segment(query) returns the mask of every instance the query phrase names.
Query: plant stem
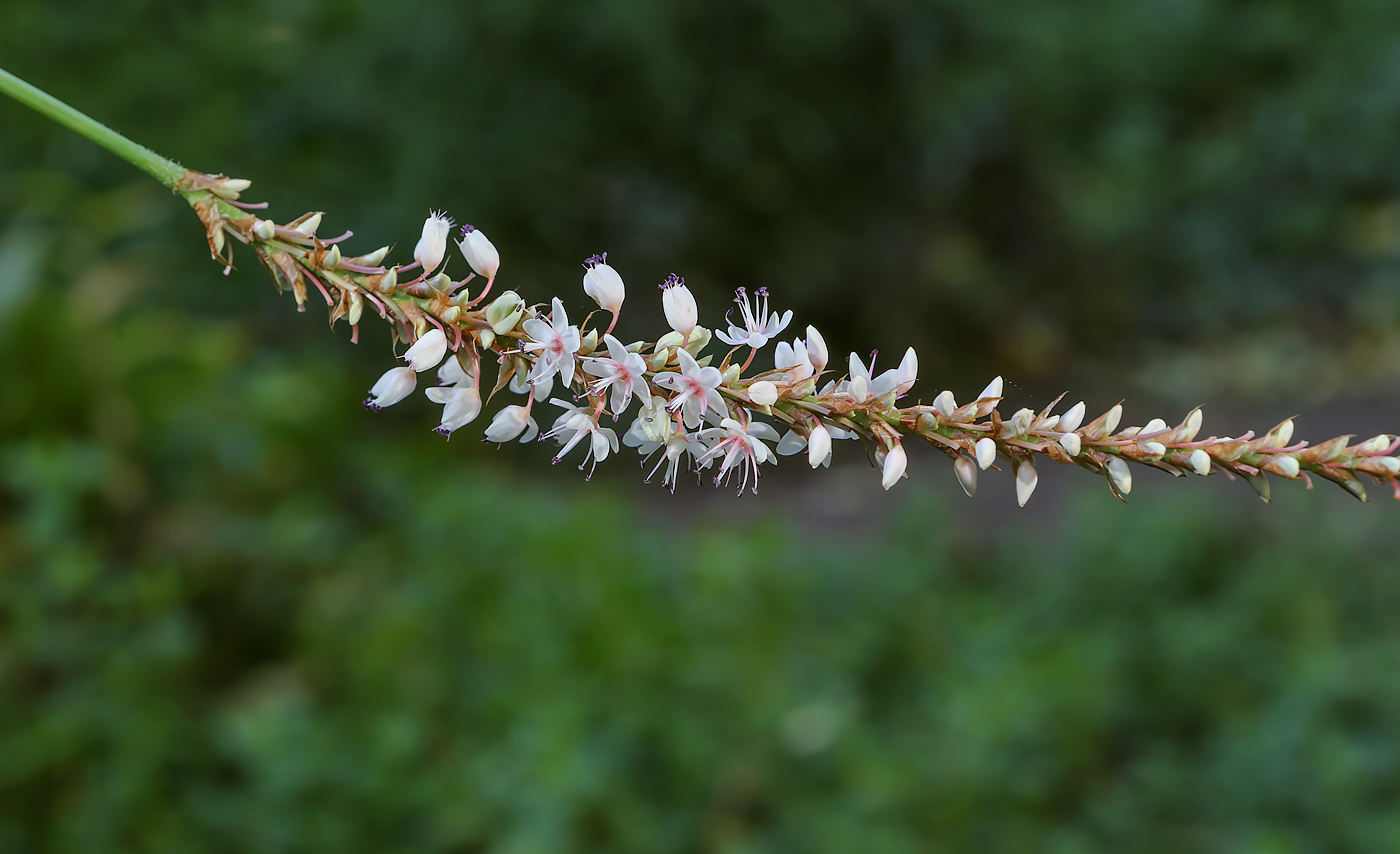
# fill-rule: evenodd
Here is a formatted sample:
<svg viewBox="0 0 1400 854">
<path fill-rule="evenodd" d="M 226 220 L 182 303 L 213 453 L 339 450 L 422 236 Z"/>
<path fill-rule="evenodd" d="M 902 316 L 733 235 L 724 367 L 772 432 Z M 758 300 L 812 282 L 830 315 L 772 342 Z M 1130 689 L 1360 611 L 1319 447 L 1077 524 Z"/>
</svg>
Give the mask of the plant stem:
<svg viewBox="0 0 1400 854">
<path fill-rule="evenodd" d="M 177 189 L 177 183 L 187 170 L 179 164 L 157 154 L 125 137 L 61 101 L 0 68 L 0 91 L 31 107 L 37 111 L 93 141 L 141 169 L 172 189 Z"/>
</svg>

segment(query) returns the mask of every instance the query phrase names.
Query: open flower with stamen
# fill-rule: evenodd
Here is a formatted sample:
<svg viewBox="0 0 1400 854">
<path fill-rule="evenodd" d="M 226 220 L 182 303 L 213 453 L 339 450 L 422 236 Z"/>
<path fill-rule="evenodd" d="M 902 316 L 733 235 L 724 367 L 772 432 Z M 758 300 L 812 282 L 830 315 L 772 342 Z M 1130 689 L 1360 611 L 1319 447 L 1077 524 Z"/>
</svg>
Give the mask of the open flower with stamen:
<svg viewBox="0 0 1400 854">
<path fill-rule="evenodd" d="M 701 430 L 701 440 L 707 444 L 707 451 L 696 461 L 702 464 L 717 460 L 720 466 L 719 471 L 715 478 L 716 485 L 727 481 L 735 469 L 742 469 L 743 473 L 738 490 L 739 494 L 750 488 L 756 495 L 759 476 L 758 466 L 764 462 L 776 462 L 776 456 L 759 437 L 777 436 L 771 425 L 751 421 L 748 426 L 731 418 L 724 418 L 718 427 Z"/>
<path fill-rule="evenodd" d="M 668 323 L 675 332 L 681 335 L 686 342 L 698 324 L 698 309 L 693 295 L 684 283 L 684 279 L 671 273 L 660 287 L 663 292 L 662 300 L 664 313 Z"/>
<path fill-rule="evenodd" d="M 610 357 L 585 357 L 583 371 L 600 378 L 589 383 L 589 394 L 602 395 L 611 387 L 611 405 L 614 416 L 620 414 L 626 407 L 634 393 L 644 399 L 650 394 L 644 375 L 647 369 L 645 361 L 639 354 L 628 352 L 625 346 L 610 333 L 603 337 Z"/>
<path fill-rule="evenodd" d="M 434 430 L 441 435 L 447 436 L 474 420 L 480 413 L 482 406 L 480 394 L 477 388 L 469 385 L 446 387 L 442 386 L 430 388 L 425 391 L 426 396 L 435 403 L 445 405 L 439 426 Z"/>
<path fill-rule="evenodd" d="M 815 372 L 807 347 L 801 339 L 795 339 L 792 344 L 780 340 L 775 347 L 775 369 L 785 372 L 784 379 L 791 384 L 812 376 Z"/>
<path fill-rule="evenodd" d="M 555 438 L 564 445 L 552 461 L 556 464 L 586 436 L 589 440 L 589 451 L 579 469 L 581 470 L 592 460 L 593 465 L 587 476 L 590 480 L 597 464 L 618 448 L 619 444 L 616 433 L 612 429 L 600 427 L 589 411 L 566 401 L 555 398 L 549 402 L 567 410 L 556 421 L 551 431 L 543 435 L 541 439 Z"/>
<path fill-rule="evenodd" d="M 452 220 L 440 212 L 432 212 L 423 225 L 422 234 L 414 250 L 414 258 L 422 266 L 422 275 L 426 277 L 436 271 L 445 258 L 448 235 L 453 225 Z"/>
<path fill-rule="evenodd" d="M 664 464 L 667 468 L 662 484 L 674 493 L 682 460 L 688 454 L 693 460 L 704 454 L 706 449 L 695 434 L 676 430 L 665 409 L 665 398 L 652 397 L 652 403 L 643 407 L 642 412 L 622 438 L 623 445 L 636 448 L 643 457 L 643 466 L 659 450 L 664 450 L 661 457 L 645 478 L 645 482 L 649 482 Z M 707 461 L 703 466 L 697 465 L 697 469 L 709 466 Z"/>
<path fill-rule="evenodd" d="M 722 416 L 728 415 L 724 402 L 717 390 L 722 381 L 722 373 L 716 368 L 711 366 L 701 367 L 693 356 L 683 349 L 676 353 L 681 369 L 680 373 L 670 372 L 659 373 L 653 379 L 654 385 L 677 392 L 668 403 L 668 409 L 672 412 L 680 411 L 687 427 L 695 427 L 699 425 L 707 408 Z"/>
<path fill-rule="evenodd" d="M 416 373 L 411 367 L 396 367 L 388 371 L 377 380 L 364 403 L 366 408 L 376 411 L 401 401 L 412 392 L 416 384 Z"/>
<path fill-rule="evenodd" d="M 614 315 L 618 314 L 625 298 L 625 287 L 622 279 L 615 269 L 606 263 L 607 252 L 591 257 L 584 262 L 587 271 L 584 276 L 583 287 L 587 295 L 594 299 L 600 307 Z"/>
<path fill-rule="evenodd" d="M 491 423 L 484 432 L 485 441 L 500 443 L 508 442 L 519 436 L 522 443 L 530 441 L 538 434 L 538 425 L 530 415 L 528 407 L 517 405 L 509 405 L 497 412 Z"/>
<path fill-rule="evenodd" d="M 768 288 L 762 287 L 757 290 L 751 307 L 744 288 L 737 289 L 735 302 L 740 306 L 743 325 L 736 325 L 731 321 L 727 332 L 716 332 L 716 336 L 731 346 L 746 346 L 757 349 L 766 345 L 768 341 L 782 332 L 790 322 L 793 314 L 792 310 L 787 311 L 780 317 L 776 312 L 768 313 Z"/>
<path fill-rule="evenodd" d="M 524 322 L 523 329 L 529 339 L 522 346 L 525 351 L 538 354 L 534 366 L 529 375 L 529 381 L 534 383 L 558 373 L 566 388 L 573 382 L 575 363 L 575 354 L 582 344 L 578 328 L 570 325 L 564 308 L 559 298 L 553 298 L 551 318 L 549 323 L 536 317 Z"/>
</svg>

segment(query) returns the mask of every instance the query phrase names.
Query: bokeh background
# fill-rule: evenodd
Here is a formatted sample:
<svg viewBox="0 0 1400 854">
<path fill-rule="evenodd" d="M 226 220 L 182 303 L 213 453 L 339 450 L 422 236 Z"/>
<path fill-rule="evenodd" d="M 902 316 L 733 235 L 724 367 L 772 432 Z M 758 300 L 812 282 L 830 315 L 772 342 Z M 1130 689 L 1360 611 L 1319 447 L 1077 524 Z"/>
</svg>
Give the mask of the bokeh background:
<svg viewBox="0 0 1400 854">
<path fill-rule="evenodd" d="M 250 254 L 228 278 L 209 260 L 197 221 L 177 198 L 89 142 L 7 100 L 0 102 L 0 852 L 811 852 L 1034 851 L 1375 852 L 1400 848 L 1400 510 L 1379 486 L 1365 505 L 1334 488 L 1278 483 L 1267 507 L 1244 484 L 1139 475 L 1127 506 L 1081 469 L 1045 468 L 1030 507 L 1017 512 L 1005 473 L 966 500 L 942 455 L 912 454 L 909 480 L 886 494 L 854 445 L 841 443 L 831 472 L 773 469 L 757 498 L 686 485 L 671 497 L 620 456 L 589 483 L 539 445 L 499 449 L 430 434 L 438 410 L 419 398 L 373 416 L 358 404 L 392 356 L 385 331 L 367 324 L 359 346 L 277 294 Z M 1068 391 L 1098 412 L 1123 398 L 1132 424 L 1206 405 L 1206 429 L 1232 435 L 1297 415 L 1302 438 L 1396 431 L 1400 414 L 1400 6 L 1389 0 L 1123 0 L 971 2 L 492 0 L 457 4 L 353 0 L 6 0 L 0 65 L 191 168 L 248 177 L 279 219 L 323 208 L 327 234 L 353 228 L 355 252 L 396 241 L 404 258 L 429 207 L 485 228 L 504 255 L 502 285 L 586 311 L 578 262 L 604 249 L 632 286 L 623 337 L 652 336 L 663 321 L 652 284 L 680 272 L 714 325 L 736 286 L 765 286 L 840 352 L 919 348 L 923 399 L 948 387 L 964 400 L 1003 373 L 1013 409 Z"/>
</svg>

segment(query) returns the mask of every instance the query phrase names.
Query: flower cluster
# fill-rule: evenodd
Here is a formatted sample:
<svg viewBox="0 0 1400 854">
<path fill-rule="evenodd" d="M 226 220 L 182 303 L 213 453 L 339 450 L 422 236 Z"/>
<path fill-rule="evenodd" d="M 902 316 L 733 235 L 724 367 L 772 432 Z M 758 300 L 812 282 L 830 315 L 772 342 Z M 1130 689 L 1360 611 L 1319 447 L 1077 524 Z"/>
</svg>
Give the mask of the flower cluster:
<svg viewBox="0 0 1400 854">
<path fill-rule="evenodd" d="M 1363 475 L 1389 485 L 1400 499 L 1400 436 L 1385 434 L 1354 444 L 1347 435 L 1315 445 L 1293 441 L 1293 421 L 1285 421 L 1262 435 L 1199 438 L 1203 413 L 1194 409 L 1175 428 L 1156 418 L 1141 426 L 1122 426 L 1121 404 L 1089 421 L 1082 401 L 1056 414 L 1058 399 L 1043 409 L 1000 414 L 1003 386 L 999 377 L 964 405 L 945 389 L 927 403 L 909 401 L 918 376 L 918 357 L 911 347 L 896 366 L 880 372 L 854 352 L 833 371 L 824 337 L 810 325 L 801 336 L 781 341 L 794 313 L 771 311 L 766 287 L 750 299 L 741 287 L 722 332 L 702 327 L 695 296 L 675 274 L 661 284 L 661 308 L 671 330 L 655 339 L 625 343 L 613 334 L 627 293 L 623 278 L 604 252 L 584 260 L 581 289 L 605 314 L 609 324 L 572 323 L 561 298 L 533 306 L 509 289 L 487 301 L 500 269 L 500 253 L 480 229 L 463 225 L 457 246 L 471 273 L 454 280 L 447 245 L 453 222 L 437 212 L 426 219 L 410 265 L 385 267 L 387 247 L 357 257 L 344 256 L 338 246 L 350 233 L 326 240 L 316 236 L 323 215 L 311 212 L 283 226 L 250 213 L 263 207 L 237 201 L 248 182 L 191 173 L 183 187 L 206 225 L 212 255 L 230 267 L 226 237 L 251 245 L 280 288 L 292 291 L 301 310 L 312 285 L 330 306 L 331 321 L 348 320 L 354 341 L 366 306 L 392 325 L 404 361 L 375 381 L 364 404 L 375 411 L 411 396 L 420 373 L 435 369 L 438 382 L 424 394 L 443 409 L 436 431 L 448 437 L 482 414 L 482 369 L 494 364 L 495 382 L 486 398 L 503 391 L 524 398 L 498 410 L 483 433 L 489 442 L 556 440 L 556 463 L 580 446 L 588 473 L 624 445 L 653 463 L 647 481 L 664 468 L 662 484 L 674 491 L 683 467 L 701 478 L 755 492 L 764 466 L 802 452 L 813 469 L 829 465 L 839 442 L 859 439 L 887 490 L 908 476 L 904 441 L 916 436 L 946 454 L 964 491 L 975 494 L 979 472 L 1004 465 L 1012 470 L 1019 504 L 1025 505 L 1038 484 L 1037 462 L 1071 463 L 1101 475 L 1119 498 L 1131 492 L 1133 463 L 1177 475 L 1242 477 L 1267 501 L 1270 475 L 1311 484 L 1313 476 L 1331 480 L 1364 501 Z M 541 401 L 563 410 L 542 434 L 534 416 Z M 478 276 L 486 282 L 474 297 L 467 288 Z M 771 357 L 757 355 L 775 341 Z"/>
</svg>

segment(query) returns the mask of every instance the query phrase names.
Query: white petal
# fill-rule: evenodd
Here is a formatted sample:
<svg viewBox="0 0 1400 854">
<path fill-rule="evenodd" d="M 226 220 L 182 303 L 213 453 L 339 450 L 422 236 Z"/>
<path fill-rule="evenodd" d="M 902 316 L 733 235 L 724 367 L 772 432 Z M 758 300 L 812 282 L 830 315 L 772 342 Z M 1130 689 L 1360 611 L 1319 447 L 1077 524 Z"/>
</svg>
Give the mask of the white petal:
<svg viewBox="0 0 1400 854">
<path fill-rule="evenodd" d="M 778 401 L 778 390 L 772 382 L 766 381 L 758 381 L 749 386 L 748 392 L 751 400 L 758 405 L 770 406 Z"/>
<path fill-rule="evenodd" d="M 1018 505 L 1024 507 L 1033 493 L 1038 482 L 1038 477 L 1033 463 L 1028 460 L 1024 460 L 1017 464 L 1015 475 L 1016 490 Z"/>
<path fill-rule="evenodd" d="M 882 476 L 882 487 L 888 491 L 904 474 L 907 462 L 907 456 L 901 444 L 896 444 L 885 454 Z"/>
<path fill-rule="evenodd" d="M 808 438 L 808 455 L 809 465 L 814 469 L 820 465 L 827 463 L 831 455 L 831 438 L 825 426 L 818 424 L 811 432 Z"/>
<path fill-rule="evenodd" d="M 994 463 L 996 455 L 996 444 L 990 437 L 983 437 L 976 442 L 975 448 L 976 458 L 979 466 L 982 470 L 986 470 Z"/>
</svg>

